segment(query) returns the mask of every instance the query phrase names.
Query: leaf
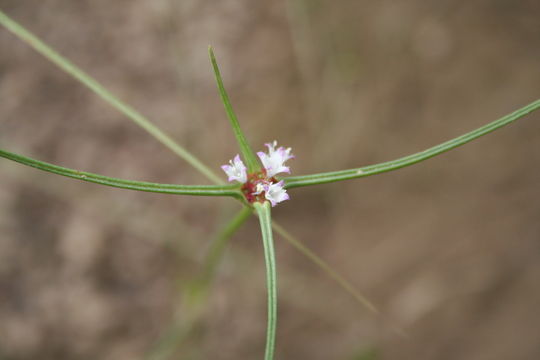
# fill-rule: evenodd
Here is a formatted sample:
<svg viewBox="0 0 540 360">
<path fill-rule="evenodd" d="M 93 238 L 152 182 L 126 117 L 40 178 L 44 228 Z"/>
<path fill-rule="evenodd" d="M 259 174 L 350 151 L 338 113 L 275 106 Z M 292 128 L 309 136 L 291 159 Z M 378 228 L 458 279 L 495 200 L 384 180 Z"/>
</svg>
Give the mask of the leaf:
<svg viewBox="0 0 540 360">
<path fill-rule="evenodd" d="M 183 288 L 180 313 L 184 315 L 174 319 L 173 323 L 163 333 L 158 340 L 156 344 L 147 354 L 144 358 L 146 360 L 161 360 L 172 359 L 173 355 L 181 348 L 188 337 L 197 329 L 197 325 L 201 319 L 204 307 L 208 301 L 209 291 L 218 266 L 224 254 L 225 247 L 232 236 L 245 222 L 252 213 L 252 209 L 248 207 L 243 207 L 237 214 L 220 229 L 218 233 L 214 235 L 210 246 L 203 262 L 203 270 L 191 281 Z"/>
<path fill-rule="evenodd" d="M 13 153 L 0 149 L 0 156 L 37 169 L 76 179 L 108 186 L 127 189 L 149 192 L 183 195 L 210 196 L 232 196 L 242 201 L 243 197 L 239 190 L 237 185 L 187 185 L 165 184 L 127 180 L 109 177 L 92 173 L 75 170 L 44 162 Z"/>
<path fill-rule="evenodd" d="M 266 201 L 263 203 L 254 202 L 254 207 L 259 217 L 260 224 L 263 241 L 265 257 L 268 300 L 268 311 L 267 334 L 265 356 L 264 360 L 272 360 L 274 356 L 277 315 L 277 294 L 276 271 L 274 248 L 273 243 L 272 226 L 270 204 Z"/>
<path fill-rule="evenodd" d="M 475 130 L 426 150 L 398 159 L 382 163 L 359 168 L 301 176 L 283 178 L 286 189 L 297 187 L 314 185 L 339 181 L 374 175 L 395 170 L 415 164 L 433 157 L 465 144 L 500 128 L 540 108 L 540 100 L 537 100 L 516 111 Z"/>
<path fill-rule="evenodd" d="M 260 164 L 254 152 L 250 146 L 244 134 L 241 129 L 237 118 L 234 112 L 227 93 L 225 89 L 218 65 L 212 48 L 213 47 L 209 46 L 209 54 L 216 80 L 221 99 L 225 108 L 226 112 L 242 154 L 247 164 L 248 172 L 254 172 L 260 170 Z"/>
<path fill-rule="evenodd" d="M 191 165 L 210 180 L 217 184 L 225 183 L 219 176 L 183 147 L 178 144 L 141 114 L 115 96 L 94 79 L 67 59 L 58 53 L 22 26 L 8 16 L 0 10 L 0 23 L 20 39 L 32 47 L 39 53 L 79 81 L 99 96 L 109 104 L 145 130 L 157 140 Z"/>
<path fill-rule="evenodd" d="M 218 234 L 212 242 L 210 246 L 203 262 L 203 269 L 199 276 L 192 282 L 186 291 L 187 297 L 191 301 L 186 301 L 187 304 L 201 301 L 199 297 L 204 297 L 214 278 L 219 264 L 223 256 L 225 248 L 233 234 L 241 227 L 252 214 L 252 208 L 245 206 L 243 206 L 236 216 L 227 223 Z"/>
<path fill-rule="evenodd" d="M 275 231 L 279 234 L 297 250 L 309 260 L 317 266 L 333 280 L 344 290 L 348 293 L 360 304 L 366 308 L 366 309 L 375 314 L 379 314 L 379 312 L 375 305 L 365 296 L 360 293 L 353 285 L 316 254 L 305 245 L 289 233 L 280 225 L 274 221 L 272 226 Z"/>
</svg>

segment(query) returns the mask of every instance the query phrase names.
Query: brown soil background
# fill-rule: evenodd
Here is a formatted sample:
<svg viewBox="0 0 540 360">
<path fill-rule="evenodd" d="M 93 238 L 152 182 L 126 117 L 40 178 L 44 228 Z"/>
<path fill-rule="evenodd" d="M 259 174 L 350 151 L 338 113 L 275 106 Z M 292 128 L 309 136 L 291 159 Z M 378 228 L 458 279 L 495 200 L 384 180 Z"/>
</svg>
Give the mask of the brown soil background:
<svg viewBox="0 0 540 360">
<path fill-rule="evenodd" d="M 218 96 L 207 56 L 207 44 L 214 45 L 234 107 L 254 148 L 274 139 L 294 149 L 293 173 L 301 174 L 355 167 L 389 160 L 424 149 L 485 124 L 538 98 L 540 91 L 540 3 L 536 1 L 296 1 L 202 0 L 176 1 L 0 0 L 1 8 L 149 118 L 215 170 L 238 151 Z M 412 167 L 374 177 L 290 191 L 292 200 L 275 208 L 274 217 L 348 279 L 379 307 L 383 317 L 371 314 L 281 238 L 276 238 L 280 301 L 276 359 L 514 359 L 540 359 L 540 114 L 535 114 L 464 147 Z M 240 208 L 232 200 L 167 196 L 107 188 L 59 177 L 2 160 L 0 164 L 0 359 L 146 359 L 170 325 L 186 318 L 181 300 L 184 284 L 201 270 L 201 260 L 214 233 Z M 96 96 L 3 29 L 0 34 L 0 147 L 63 166 L 124 178 L 171 183 L 208 183 L 203 177 Z M 263 354 L 266 308 L 262 247 L 256 219 L 252 219 L 231 241 L 199 323 L 175 352 L 173 359 L 261 359 Z"/>
</svg>

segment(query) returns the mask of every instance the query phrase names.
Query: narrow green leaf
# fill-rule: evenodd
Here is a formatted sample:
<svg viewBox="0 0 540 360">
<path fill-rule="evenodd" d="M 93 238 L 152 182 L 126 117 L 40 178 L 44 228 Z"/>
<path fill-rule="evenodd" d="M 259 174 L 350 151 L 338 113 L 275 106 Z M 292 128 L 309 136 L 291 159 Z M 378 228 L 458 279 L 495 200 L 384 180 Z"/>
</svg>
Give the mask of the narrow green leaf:
<svg viewBox="0 0 540 360">
<path fill-rule="evenodd" d="M 232 196 L 242 201 L 243 197 L 237 185 L 186 185 L 164 184 L 119 179 L 63 167 L 40 161 L 0 149 L 0 156 L 37 169 L 80 180 L 119 188 L 150 192 L 184 195 L 209 196 Z"/>
<path fill-rule="evenodd" d="M 266 274 L 268 298 L 268 311 L 267 334 L 265 356 L 264 360 L 272 360 L 274 356 L 275 344 L 275 339 L 277 316 L 277 293 L 276 270 L 274 248 L 273 243 L 272 226 L 270 205 L 269 202 L 264 202 L 263 204 L 256 202 L 254 206 L 259 218 L 264 247 L 266 268 Z"/>
<path fill-rule="evenodd" d="M 64 57 L 51 48 L 21 25 L 9 17 L 0 10 L 0 24 L 6 28 L 23 41 L 29 45 L 42 55 L 79 81 L 99 96 L 110 105 L 126 116 L 150 134 L 157 140 L 191 165 L 211 181 L 217 184 L 221 184 L 225 182 L 214 172 L 188 151 L 177 143 L 157 127 L 141 114 L 115 96 L 94 79 Z"/>
<path fill-rule="evenodd" d="M 280 225 L 275 220 L 272 224 L 273 229 L 279 234 L 297 250 L 318 267 L 332 279 L 343 289 L 348 293 L 360 304 L 374 314 L 379 314 L 379 312 L 375 305 L 365 296 L 360 293 L 352 284 L 336 271 L 332 267 L 316 254 L 288 232 Z"/>
<path fill-rule="evenodd" d="M 240 125 L 235 114 L 224 86 L 220 71 L 212 48 L 210 45 L 208 50 L 219 92 L 229 120 L 233 129 L 234 133 L 242 154 L 247 164 L 248 171 L 252 172 L 260 170 L 260 165 L 254 152 L 250 146 L 245 136 L 240 127 Z"/>
<path fill-rule="evenodd" d="M 242 226 L 252 213 L 252 209 L 244 205 L 242 208 L 232 220 L 230 220 L 214 239 L 207 253 L 203 263 L 203 269 L 201 273 L 190 285 L 186 292 L 191 299 L 189 299 L 188 303 L 199 302 L 201 296 L 204 296 L 212 281 L 215 276 L 217 268 L 223 256 L 225 248 L 229 240 L 236 231 Z"/>
<path fill-rule="evenodd" d="M 540 108 L 540 100 L 536 100 L 520 109 L 473 131 L 423 151 L 395 160 L 382 163 L 359 168 L 301 176 L 297 176 L 284 178 L 286 188 L 290 188 L 327 183 L 339 181 L 374 175 L 399 169 L 428 159 L 460 146 L 498 129 Z"/>
<path fill-rule="evenodd" d="M 148 352 L 144 358 L 146 360 L 161 360 L 172 359 L 172 357 L 182 346 L 184 342 L 192 332 L 196 329 L 208 299 L 209 289 L 216 274 L 217 267 L 223 256 L 225 247 L 230 239 L 233 235 L 249 217 L 252 213 L 252 209 L 248 207 L 243 207 L 215 236 L 204 260 L 202 272 L 186 286 L 183 290 L 180 312 L 183 315 L 174 320 L 168 329 L 164 331 L 160 338 L 152 349 Z"/>
</svg>

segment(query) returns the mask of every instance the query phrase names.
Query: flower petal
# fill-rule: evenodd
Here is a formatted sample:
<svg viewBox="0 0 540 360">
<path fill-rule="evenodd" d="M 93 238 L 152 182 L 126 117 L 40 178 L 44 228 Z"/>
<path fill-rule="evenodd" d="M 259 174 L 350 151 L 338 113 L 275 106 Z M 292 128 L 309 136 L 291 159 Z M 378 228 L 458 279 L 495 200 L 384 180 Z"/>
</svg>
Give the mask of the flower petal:
<svg viewBox="0 0 540 360">
<path fill-rule="evenodd" d="M 271 202 L 272 206 L 274 206 L 281 202 L 289 199 L 290 198 L 286 191 L 283 187 L 283 181 L 281 181 L 273 184 L 265 185 L 265 198 Z"/>
<path fill-rule="evenodd" d="M 288 160 L 295 157 L 291 153 L 291 148 L 280 147 L 277 149 L 274 148 L 277 146 L 277 141 L 273 141 L 272 143 L 266 143 L 265 145 L 268 149 L 268 154 L 262 152 L 258 152 L 257 154 L 261 160 L 266 171 L 268 177 L 272 177 L 280 173 L 290 173 L 290 168 L 283 165 Z"/>
<path fill-rule="evenodd" d="M 229 165 L 225 165 L 221 166 L 221 167 L 228 177 L 228 181 L 237 181 L 241 183 L 247 182 L 247 176 L 246 167 L 240 158 L 241 157 L 237 154 L 234 159 L 229 161 Z"/>
</svg>

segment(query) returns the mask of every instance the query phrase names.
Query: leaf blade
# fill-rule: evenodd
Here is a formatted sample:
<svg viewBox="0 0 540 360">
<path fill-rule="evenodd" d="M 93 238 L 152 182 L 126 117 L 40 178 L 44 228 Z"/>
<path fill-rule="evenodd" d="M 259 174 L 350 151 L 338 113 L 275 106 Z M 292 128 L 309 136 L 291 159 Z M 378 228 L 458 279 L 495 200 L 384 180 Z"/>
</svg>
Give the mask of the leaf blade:
<svg viewBox="0 0 540 360">
<path fill-rule="evenodd" d="M 171 359 L 176 352 L 181 349 L 184 342 L 197 327 L 197 324 L 201 319 L 205 305 L 208 301 L 210 289 L 217 272 L 217 268 L 223 257 L 226 246 L 231 238 L 252 214 L 252 209 L 245 206 L 214 235 L 202 265 L 202 271 L 193 279 L 187 284 L 183 292 L 180 310 L 187 315 L 174 320 L 173 324 L 166 330 L 162 334 L 154 346 L 145 356 L 143 360 L 162 360 Z"/>
<path fill-rule="evenodd" d="M 254 151 L 250 146 L 243 132 L 240 127 L 240 125 L 232 107 L 229 97 L 224 86 L 220 71 L 212 48 L 210 45 L 208 50 L 218 89 L 222 102 L 226 111 L 227 116 L 233 129 L 233 131 L 241 152 L 246 162 L 249 172 L 252 172 L 260 170 L 260 164 L 258 161 Z"/>
<path fill-rule="evenodd" d="M 292 246 L 333 280 L 344 290 L 348 293 L 360 304 L 373 313 L 377 315 L 380 313 L 376 306 L 347 280 L 335 270 L 331 266 L 315 253 L 286 230 L 279 224 L 273 220 L 272 225 L 273 229 L 287 241 Z"/>
<path fill-rule="evenodd" d="M 0 149 L 0 156 L 7 159 L 41 170 L 63 176 L 107 186 L 140 191 L 181 195 L 208 196 L 229 196 L 237 198 L 241 200 L 242 196 L 237 185 L 186 185 L 166 184 L 138 181 L 115 178 L 88 172 L 80 171 L 52 164 L 27 157 Z"/>
<path fill-rule="evenodd" d="M 122 101 L 105 88 L 96 80 L 87 74 L 81 69 L 46 44 L 24 27 L 8 16 L 0 10 L 0 24 L 20 39 L 61 69 L 83 84 L 110 105 L 146 131 L 158 141 L 168 148 L 192 166 L 211 181 L 216 184 L 223 184 L 224 182 L 218 175 L 187 150 L 176 142 L 173 139 L 152 123 L 144 116 L 133 108 Z"/>
<path fill-rule="evenodd" d="M 390 161 L 358 168 L 309 175 L 289 177 L 283 178 L 285 184 L 285 188 L 290 188 L 328 183 L 374 175 L 395 170 L 415 164 L 433 157 L 453 149 L 490 133 L 523 117 L 532 112 L 540 109 L 540 99 L 539 99 L 511 113 L 481 127 L 470 132 L 435 146 L 423 151 Z"/>
</svg>

